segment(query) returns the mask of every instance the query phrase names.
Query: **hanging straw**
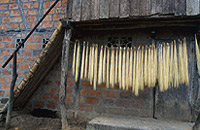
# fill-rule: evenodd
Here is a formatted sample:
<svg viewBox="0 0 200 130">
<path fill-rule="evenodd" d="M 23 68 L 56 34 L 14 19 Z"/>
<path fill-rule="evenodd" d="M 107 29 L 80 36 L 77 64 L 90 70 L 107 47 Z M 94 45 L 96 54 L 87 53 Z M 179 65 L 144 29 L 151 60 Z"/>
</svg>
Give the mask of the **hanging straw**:
<svg viewBox="0 0 200 130">
<path fill-rule="evenodd" d="M 120 46 L 119 51 L 119 70 L 118 77 L 119 87 L 121 90 L 122 86 L 122 49 Z"/>
<path fill-rule="evenodd" d="M 109 88 L 109 83 L 110 85 L 109 80 L 109 62 L 110 54 L 108 46 L 107 49 L 107 73 L 106 77 L 107 75 L 106 83 L 106 87 Z"/>
<path fill-rule="evenodd" d="M 141 54 L 140 63 L 140 67 L 139 65 L 140 71 L 140 90 L 144 90 L 144 75 L 143 64 L 144 66 L 143 61 L 143 55 L 144 51 L 143 53 L 144 49 L 144 46 L 142 46 Z"/>
<path fill-rule="evenodd" d="M 140 53 L 140 45 L 137 50 L 137 58 L 136 69 L 136 73 L 135 86 L 135 95 L 138 96 L 139 92 L 139 83 L 140 75 L 139 77 L 140 74 L 139 67 Z"/>
<path fill-rule="evenodd" d="M 130 52 L 130 56 L 129 69 L 129 87 L 132 87 L 132 81 L 133 77 L 132 79 L 133 66 L 133 49 L 131 48 Z"/>
<path fill-rule="evenodd" d="M 129 75 L 128 77 L 129 73 L 129 47 L 127 47 L 126 60 L 126 71 L 125 80 L 126 84 L 125 82 L 126 90 L 128 90 L 129 84 Z"/>
<path fill-rule="evenodd" d="M 80 55 L 80 43 L 78 43 L 77 53 L 76 62 L 76 69 L 75 78 L 75 82 L 79 81 L 78 80 L 79 67 L 80 63 L 79 65 Z"/>
<path fill-rule="evenodd" d="M 80 75 L 81 81 L 84 77 L 83 78 L 84 74 L 84 70 L 85 56 L 85 40 L 83 43 L 83 49 L 82 56 L 81 69 L 81 77 Z"/>
<path fill-rule="evenodd" d="M 87 73 L 88 69 L 87 71 L 88 63 L 88 54 L 89 46 L 88 48 L 89 44 L 87 41 L 86 55 L 85 60 L 85 71 L 84 76 L 85 80 L 87 77 Z"/>
<path fill-rule="evenodd" d="M 90 80 L 90 85 L 92 85 L 93 78 L 94 72 L 94 54 L 95 56 L 94 52 L 95 44 L 94 46 L 93 44 L 92 48 L 91 52 L 92 50 L 91 55 L 91 60 L 90 64 L 91 62 L 91 67 Z"/>
<path fill-rule="evenodd" d="M 97 61 L 98 53 L 98 44 L 96 44 L 95 53 L 94 57 L 95 56 L 94 62 L 95 60 L 94 65 L 94 78 L 93 89 L 96 90 L 97 78 L 97 72 L 98 74 L 97 70 L 98 60 Z"/>
<path fill-rule="evenodd" d="M 115 84 L 119 83 L 118 82 L 118 48 L 116 48 L 116 56 L 115 60 L 116 58 L 115 63 Z"/>
<path fill-rule="evenodd" d="M 110 70 L 110 83 L 112 88 L 114 88 L 114 75 L 115 77 L 114 72 L 114 49 L 112 45 L 111 50 L 111 57 Z"/>
<path fill-rule="evenodd" d="M 98 79 L 98 84 L 99 86 L 102 82 L 102 71 L 103 63 L 102 65 L 103 60 L 102 62 L 103 58 L 103 46 L 101 46 L 100 55 L 99 62 L 99 66 Z"/>
<path fill-rule="evenodd" d="M 148 64 L 147 62 L 148 66 L 148 85 L 149 89 L 151 86 L 151 47 L 149 47 L 148 50 Z"/>
<path fill-rule="evenodd" d="M 188 87 L 189 86 L 189 82 L 188 69 L 188 62 L 187 51 L 186 38 L 184 37 L 183 43 L 184 41 L 183 46 L 183 54 L 184 64 L 184 68 L 185 72 L 184 70 L 185 75 L 184 73 L 185 77 L 185 83 Z"/>
<path fill-rule="evenodd" d="M 171 43 L 171 48 L 170 61 L 170 65 L 169 78 L 169 84 L 173 86 L 173 61 L 174 63 L 173 58 L 173 43 Z"/>
<path fill-rule="evenodd" d="M 176 89 L 179 85 L 179 76 L 178 65 L 177 61 L 178 63 L 177 58 L 177 52 L 176 45 L 176 41 L 174 41 L 174 58 L 173 71 L 174 71 L 173 76 L 174 82 L 174 86 Z"/>
<path fill-rule="evenodd" d="M 126 49 L 124 47 L 123 54 L 123 58 L 122 71 L 122 89 L 125 90 L 125 69 L 126 71 L 125 64 L 125 55 Z"/>
<path fill-rule="evenodd" d="M 166 58 L 165 61 L 166 59 L 166 64 L 165 69 L 166 71 L 165 78 L 166 76 L 165 81 L 165 89 L 164 87 L 165 91 L 168 90 L 169 82 L 169 54 L 170 48 L 169 47 L 169 43 L 167 43 L 166 52 L 167 50 L 166 54 Z"/>
<path fill-rule="evenodd" d="M 103 64 L 103 81 L 101 82 L 105 83 L 106 79 L 106 47 L 104 47 L 104 51 L 103 62 L 102 66 Z"/>
<path fill-rule="evenodd" d="M 75 73 L 75 68 L 76 54 L 76 48 L 77 44 L 76 46 L 77 43 L 75 41 L 74 46 L 73 58 L 72 67 L 72 74 L 74 77 Z"/>
<path fill-rule="evenodd" d="M 196 52 L 197 64 L 198 72 L 200 76 L 200 55 L 199 48 L 196 35 L 195 36 L 195 47 L 196 45 L 195 49 L 196 47 Z"/>
<path fill-rule="evenodd" d="M 183 50 L 182 47 L 183 49 L 182 44 L 182 43 L 179 39 L 179 79 L 180 83 L 179 81 L 180 84 L 184 84 L 184 76 L 185 78 L 184 73 L 183 60 L 183 52 L 182 54 Z"/>
<path fill-rule="evenodd" d="M 134 56 L 133 69 L 133 74 L 132 87 L 132 92 L 135 92 L 136 78 L 136 60 L 137 54 L 135 46 L 134 49 Z"/>
<path fill-rule="evenodd" d="M 148 61 L 147 59 L 148 59 L 147 51 L 148 53 L 148 47 L 146 44 L 145 51 L 145 55 L 144 68 L 144 85 L 147 86 L 148 84 L 148 63 L 147 65 Z"/>
</svg>

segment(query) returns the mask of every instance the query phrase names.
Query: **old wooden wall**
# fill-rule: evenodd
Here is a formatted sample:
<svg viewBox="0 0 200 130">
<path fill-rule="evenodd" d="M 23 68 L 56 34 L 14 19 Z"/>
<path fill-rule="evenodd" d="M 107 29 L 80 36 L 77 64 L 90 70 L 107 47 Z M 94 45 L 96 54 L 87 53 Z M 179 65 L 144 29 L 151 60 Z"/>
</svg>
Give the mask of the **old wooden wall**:
<svg viewBox="0 0 200 130">
<path fill-rule="evenodd" d="M 67 13 L 67 18 L 71 19 L 73 21 L 97 20 L 101 19 L 116 18 L 121 18 L 138 17 L 138 16 L 142 17 L 146 16 L 153 17 L 160 17 L 165 16 L 169 17 L 180 16 L 187 16 L 198 15 L 200 12 L 200 1 L 198 0 L 68 0 Z"/>
</svg>

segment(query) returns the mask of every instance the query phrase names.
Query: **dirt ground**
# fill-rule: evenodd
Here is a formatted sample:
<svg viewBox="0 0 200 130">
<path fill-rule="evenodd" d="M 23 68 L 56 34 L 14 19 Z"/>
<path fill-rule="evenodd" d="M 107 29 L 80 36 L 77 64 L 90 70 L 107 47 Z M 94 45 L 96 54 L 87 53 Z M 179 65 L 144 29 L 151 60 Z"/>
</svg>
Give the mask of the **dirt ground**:
<svg viewBox="0 0 200 130">
<path fill-rule="evenodd" d="M 15 112 L 13 112 L 11 122 L 11 126 L 9 130 L 60 130 L 61 128 L 61 122 L 59 118 L 49 118 L 39 117 L 35 117 L 30 114 Z M 87 122 L 79 122 L 74 119 L 71 119 L 69 120 L 70 130 L 85 130 Z M 2 123 L 0 127 L 0 130 L 4 130 L 5 129 L 3 125 L 5 125 Z"/>
</svg>

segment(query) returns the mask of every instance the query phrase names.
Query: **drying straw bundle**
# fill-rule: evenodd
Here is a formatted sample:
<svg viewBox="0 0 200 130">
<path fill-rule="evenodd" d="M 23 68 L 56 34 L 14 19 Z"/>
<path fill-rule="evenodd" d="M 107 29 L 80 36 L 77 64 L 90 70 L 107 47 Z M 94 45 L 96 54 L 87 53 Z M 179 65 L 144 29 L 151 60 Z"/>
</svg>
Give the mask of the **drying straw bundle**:
<svg viewBox="0 0 200 130">
<path fill-rule="evenodd" d="M 75 77 L 75 81 L 77 82 L 80 74 L 80 79 L 87 78 L 93 86 L 94 90 L 96 90 L 98 86 L 105 82 L 108 89 L 110 87 L 114 88 L 115 84 L 119 83 L 119 89 L 128 90 L 131 88 L 132 92 L 137 96 L 140 90 L 144 90 L 144 86 L 154 87 L 158 84 L 161 92 L 168 90 L 172 86 L 177 87 L 181 84 L 189 85 L 188 66 L 187 48 L 186 41 L 186 37 L 182 41 L 178 39 L 178 55 L 177 52 L 177 46 L 176 41 L 170 43 L 164 43 L 157 46 L 153 44 L 149 46 L 130 47 L 125 48 L 119 47 L 111 47 L 111 48 L 102 45 L 98 48 L 98 44 L 90 44 L 83 41 L 83 48 L 80 48 L 80 44 L 78 40 L 74 45 L 74 50 L 72 68 L 72 73 Z M 198 69 L 200 69 L 200 54 L 196 38 L 195 38 Z M 101 49 L 99 54 L 97 49 Z M 82 56 L 79 56 L 81 52 Z M 98 59 L 98 54 L 100 55 Z M 78 71 L 80 67 L 80 72 Z"/>
</svg>

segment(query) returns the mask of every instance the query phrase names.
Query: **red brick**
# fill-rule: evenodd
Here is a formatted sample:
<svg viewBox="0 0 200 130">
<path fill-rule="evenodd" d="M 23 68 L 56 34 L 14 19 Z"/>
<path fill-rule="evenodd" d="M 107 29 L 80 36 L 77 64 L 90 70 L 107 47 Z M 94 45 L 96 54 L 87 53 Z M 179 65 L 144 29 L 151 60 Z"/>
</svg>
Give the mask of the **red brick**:
<svg viewBox="0 0 200 130">
<path fill-rule="evenodd" d="M 92 111 L 92 107 L 90 106 L 80 105 L 80 111 L 84 111 L 88 112 Z"/>
<path fill-rule="evenodd" d="M 41 96 L 42 98 L 42 100 L 46 101 L 51 99 L 51 95 L 50 94 L 46 94 Z"/>
<path fill-rule="evenodd" d="M 17 1 L 15 0 L 10 0 L 10 3 L 15 3 Z"/>
<path fill-rule="evenodd" d="M 43 20 L 46 21 L 51 21 L 52 20 L 52 16 L 51 15 L 47 15 L 45 19 Z"/>
<path fill-rule="evenodd" d="M 9 97 L 10 93 L 9 91 L 7 92 L 6 93 L 6 97 Z"/>
<path fill-rule="evenodd" d="M 8 36 L 3 36 L 3 41 L 7 41 L 8 42 L 12 41 L 12 37 Z"/>
<path fill-rule="evenodd" d="M 10 85 L 8 84 L 3 84 L 1 87 L 1 89 L 7 89 L 5 90 L 10 89 Z"/>
<path fill-rule="evenodd" d="M 27 58 L 25 62 L 34 62 L 35 61 L 35 57 L 31 57 Z"/>
<path fill-rule="evenodd" d="M 115 91 L 104 91 L 104 93 L 105 97 L 110 98 L 116 98 L 117 96 L 117 92 Z"/>
<path fill-rule="evenodd" d="M 67 97 L 66 102 L 67 103 L 72 103 L 73 102 L 73 98 L 71 97 Z"/>
<path fill-rule="evenodd" d="M 11 16 L 19 16 L 20 15 L 20 11 L 18 10 L 11 10 Z"/>
<path fill-rule="evenodd" d="M 6 83 L 7 82 L 7 78 L 5 77 L 0 77 L 0 82 L 2 83 Z"/>
<path fill-rule="evenodd" d="M 51 109 L 55 109 L 56 107 L 56 106 L 55 102 L 50 102 L 46 104 L 47 108 Z"/>
<path fill-rule="evenodd" d="M 15 47 L 14 43 L 7 43 L 6 46 L 6 48 L 14 48 Z"/>
<path fill-rule="evenodd" d="M 0 14 L 0 16 L 9 16 L 9 11 L 1 11 Z M 1 9 L 1 4 L 0 7 Z"/>
<path fill-rule="evenodd" d="M 31 56 L 32 55 L 32 51 L 30 50 L 24 50 L 22 51 L 23 55 L 27 56 Z"/>
<path fill-rule="evenodd" d="M 44 21 L 42 24 L 42 28 L 52 28 L 53 26 L 53 22 Z"/>
<path fill-rule="evenodd" d="M 28 15 L 35 15 L 39 12 L 37 10 L 28 10 Z"/>
<path fill-rule="evenodd" d="M 42 42 L 42 37 L 40 36 L 34 36 L 34 40 L 32 41 L 37 42 Z"/>
<path fill-rule="evenodd" d="M 56 14 L 54 15 L 53 16 L 53 20 L 58 20 L 62 18 L 61 15 L 57 14 Z"/>
<path fill-rule="evenodd" d="M 5 91 L 0 91 L 0 96 L 3 97 L 5 93 Z"/>
<path fill-rule="evenodd" d="M 35 26 L 35 22 L 29 22 L 29 27 L 32 28 Z"/>
<path fill-rule="evenodd" d="M 84 104 L 84 99 L 85 101 L 84 97 L 81 97 L 80 99 L 80 103 L 83 104 Z"/>
<path fill-rule="evenodd" d="M 58 92 L 57 88 L 52 88 L 52 92 L 53 94 L 57 94 Z"/>
<path fill-rule="evenodd" d="M 9 4 L 9 9 L 18 9 L 18 8 L 17 4 Z"/>
<path fill-rule="evenodd" d="M 9 3 L 9 0 L 0 0 L 0 3 Z"/>
<path fill-rule="evenodd" d="M 12 20 L 8 17 L 4 17 L 3 19 L 2 17 L 2 22 L 4 23 L 8 23 Z"/>
<path fill-rule="evenodd" d="M 33 5 L 32 3 L 24 3 L 23 6 L 24 9 L 28 8 L 26 9 L 31 9 Z"/>
<path fill-rule="evenodd" d="M 54 8 L 48 13 L 50 14 L 54 14 L 55 10 Z M 43 14 L 45 14 L 47 12 L 48 8 L 46 8 L 45 10 L 44 8 Z"/>
<path fill-rule="evenodd" d="M 139 95 L 134 97 L 136 99 L 147 99 L 148 98 L 147 93 L 139 93 Z"/>
<path fill-rule="evenodd" d="M 80 91 L 80 95 L 87 95 L 87 89 L 81 89 Z"/>
<path fill-rule="evenodd" d="M 10 54 L 9 50 L 2 50 L 1 53 L 3 55 L 9 55 Z"/>
<path fill-rule="evenodd" d="M 82 86 L 87 87 L 91 87 L 90 84 L 90 82 L 88 81 L 82 81 L 81 84 Z"/>
<path fill-rule="evenodd" d="M 2 43 L 0 43 L 0 48 L 4 48 L 4 44 Z"/>
<path fill-rule="evenodd" d="M 33 5 L 34 8 L 38 8 L 38 2 L 35 2 Z"/>
<path fill-rule="evenodd" d="M 62 7 L 66 7 L 67 5 L 67 0 L 62 0 Z"/>
<path fill-rule="evenodd" d="M 74 87 L 74 82 L 71 80 L 67 80 L 67 86 L 70 87 Z"/>
<path fill-rule="evenodd" d="M 22 63 L 24 59 L 24 57 L 19 57 L 18 55 L 17 60 L 18 63 Z"/>
<path fill-rule="evenodd" d="M 38 102 L 34 102 L 34 107 L 39 108 L 40 108 L 44 107 L 44 103 L 40 101 L 36 101 Z"/>
<path fill-rule="evenodd" d="M 60 20 L 59 22 L 57 21 L 55 22 L 54 23 L 54 27 L 58 27 L 60 24 Z"/>
<path fill-rule="evenodd" d="M 0 62 L 3 61 L 3 56 L 0 56 Z"/>
<path fill-rule="evenodd" d="M 4 76 L 10 76 L 11 74 L 11 72 L 7 70 L 4 70 L 3 73 Z"/>
<path fill-rule="evenodd" d="M 141 101 L 133 101 L 132 103 L 133 107 L 138 108 L 145 108 L 145 102 Z"/>
<path fill-rule="evenodd" d="M 59 1 L 56 5 L 55 7 L 61 7 L 61 1 Z M 51 1 L 51 6 L 53 3 L 53 1 Z"/>
<path fill-rule="evenodd" d="M 0 5 L 0 10 L 7 10 L 8 6 L 9 5 Z"/>
<path fill-rule="evenodd" d="M 12 22 L 22 22 L 22 18 L 20 16 L 16 16 L 12 18 Z"/>
<path fill-rule="evenodd" d="M 53 101 L 58 102 L 59 102 L 59 96 L 54 96 L 53 99 Z"/>
<path fill-rule="evenodd" d="M 46 8 L 50 6 L 50 2 L 48 1 L 43 3 L 43 7 Z"/>
<path fill-rule="evenodd" d="M 103 84 L 98 85 L 98 88 L 106 88 L 106 84 L 105 83 L 101 83 Z"/>
<path fill-rule="evenodd" d="M 25 48 L 28 49 L 35 49 L 36 48 L 36 44 L 34 43 L 26 43 L 26 44 Z"/>
<path fill-rule="evenodd" d="M 37 20 L 36 16 L 28 16 L 26 17 L 27 21 L 37 21 Z"/>
<path fill-rule="evenodd" d="M 63 14 L 65 14 L 66 12 L 66 8 L 57 8 L 56 11 L 56 13 Z M 64 16 L 65 15 L 63 15 L 63 16 Z"/>
<path fill-rule="evenodd" d="M 89 104 L 97 104 L 98 103 L 98 99 L 94 97 L 87 97 L 86 99 L 86 103 Z"/>
<path fill-rule="evenodd" d="M 8 29 L 8 26 L 5 24 L 1 24 L 0 27 L 0 29 Z"/>
<path fill-rule="evenodd" d="M 24 70 L 29 70 L 29 68 L 30 64 L 21 64 L 20 66 L 21 68 L 19 69 Z"/>
<path fill-rule="evenodd" d="M 124 98 L 128 98 L 129 99 L 133 97 L 132 94 L 132 92 L 128 91 L 124 92 L 120 92 L 120 97 Z"/>
<path fill-rule="evenodd" d="M 60 85 L 60 81 L 56 81 L 54 82 L 57 87 L 61 86 Z"/>
<path fill-rule="evenodd" d="M 90 96 L 92 96 L 101 97 L 102 96 L 102 92 L 99 90 L 90 90 L 89 94 L 90 92 Z"/>
<path fill-rule="evenodd" d="M 10 28 L 19 28 L 19 24 L 10 24 Z"/>
<path fill-rule="evenodd" d="M 68 88 L 67 87 L 66 94 L 69 94 L 70 93 L 70 89 Z"/>
</svg>

